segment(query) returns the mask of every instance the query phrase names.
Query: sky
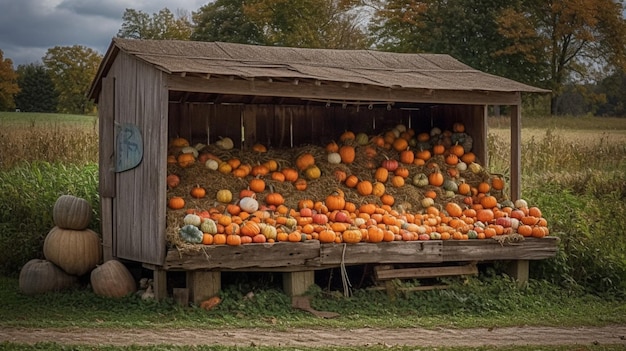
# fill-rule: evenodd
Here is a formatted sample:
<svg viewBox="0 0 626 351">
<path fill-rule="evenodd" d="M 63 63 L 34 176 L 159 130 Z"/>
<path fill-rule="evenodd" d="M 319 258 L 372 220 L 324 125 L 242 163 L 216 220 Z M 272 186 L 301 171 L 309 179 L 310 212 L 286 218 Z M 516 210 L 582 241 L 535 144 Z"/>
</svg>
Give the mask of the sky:
<svg viewBox="0 0 626 351">
<path fill-rule="evenodd" d="M 3 59 L 12 59 L 14 70 L 20 64 L 40 63 L 47 50 L 56 46 L 67 46 L 82 45 L 93 49 L 102 55 L 105 54 L 112 38 L 116 36 L 121 27 L 123 13 L 128 7 L 151 15 L 166 7 L 176 15 L 179 9 L 189 12 L 196 11 L 211 0 L 0 0 L 0 49 L 3 53 Z"/>
</svg>

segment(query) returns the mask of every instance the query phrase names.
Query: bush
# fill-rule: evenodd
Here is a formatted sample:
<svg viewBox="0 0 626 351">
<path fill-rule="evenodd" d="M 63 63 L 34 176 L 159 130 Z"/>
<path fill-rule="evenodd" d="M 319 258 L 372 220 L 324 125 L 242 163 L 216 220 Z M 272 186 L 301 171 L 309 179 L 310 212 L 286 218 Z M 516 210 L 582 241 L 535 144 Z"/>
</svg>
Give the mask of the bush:
<svg viewBox="0 0 626 351">
<path fill-rule="evenodd" d="M 75 165 L 55 164 L 40 161 L 31 163 L 25 163 L 7 170 L 0 172 L 0 217 L 0 251 L 4 254 L 0 255 L 0 274 L 8 276 L 16 276 L 24 263 L 34 258 L 43 258 L 43 243 L 46 235 L 53 226 L 52 211 L 54 204 L 59 196 L 66 194 L 81 197 L 89 201 L 93 208 L 93 214 L 90 229 L 99 232 L 100 225 L 98 185 L 98 164 L 88 164 L 84 166 Z"/>
<path fill-rule="evenodd" d="M 569 288 L 583 288 L 589 292 L 604 295 L 623 295 L 626 290 L 626 243 L 623 239 L 623 229 L 626 222 L 626 196 L 623 172 L 620 181 L 607 176 L 597 177 L 583 173 L 578 180 L 573 177 L 557 178 L 528 189 L 524 196 L 539 206 L 550 224 L 552 234 L 561 238 L 560 250 L 556 258 L 540 262 L 535 272 L 537 277 L 548 280 Z"/>
</svg>

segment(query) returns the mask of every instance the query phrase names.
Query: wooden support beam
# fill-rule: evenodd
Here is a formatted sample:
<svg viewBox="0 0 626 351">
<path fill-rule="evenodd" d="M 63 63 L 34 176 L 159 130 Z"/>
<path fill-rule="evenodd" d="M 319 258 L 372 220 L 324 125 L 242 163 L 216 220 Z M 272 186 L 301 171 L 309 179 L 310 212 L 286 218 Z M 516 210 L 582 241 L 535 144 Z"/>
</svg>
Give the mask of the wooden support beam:
<svg viewBox="0 0 626 351">
<path fill-rule="evenodd" d="M 156 300 L 159 301 L 163 300 L 168 297 L 167 282 L 167 271 L 164 270 L 157 267 L 153 267 L 153 292 Z"/>
<path fill-rule="evenodd" d="M 304 294 L 314 283 L 315 271 L 300 271 L 296 272 L 287 272 L 283 273 L 283 288 L 285 292 L 288 296 L 299 296 Z"/>
<path fill-rule="evenodd" d="M 189 298 L 191 302 L 198 305 L 203 301 L 218 294 L 221 288 L 221 272 L 217 271 L 194 270 L 196 271 L 186 271 L 186 284 L 189 291 Z"/>
<path fill-rule="evenodd" d="M 529 278 L 529 260 L 516 260 L 509 263 L 507 270 L 507 274 L 516 280 L 518 287 L 524 288 L 527 286 Z"/>
</svg>

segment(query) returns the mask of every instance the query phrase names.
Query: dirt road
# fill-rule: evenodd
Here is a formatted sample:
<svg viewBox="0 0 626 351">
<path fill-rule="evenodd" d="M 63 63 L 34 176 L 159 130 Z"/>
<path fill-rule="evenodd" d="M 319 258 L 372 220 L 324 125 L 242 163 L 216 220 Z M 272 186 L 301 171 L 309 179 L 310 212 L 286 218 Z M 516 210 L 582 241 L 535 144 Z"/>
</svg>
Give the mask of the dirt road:
<svg viewBox="0 0 626 351">
<path fill-rule="evenodd" d="M 53 341 L 61 344 L 76 345 L 149 345 L 162 344 L 185 345 L 264 346 L 335 346 L 400 345 L 430 347 L 441 346 L 470 346 L 541 345 L 578 345 L 601 344 L 626 345 L 626 325 L 603 327 L 558 328 L 550 327 L 526 327 L 483 329 L 438 329 L 434 330 L 418 328 L 390 329 L 364 328 L 340 330 L 336 329 L 295 329 L 276 331 L 268 329 L 219 329 L 201 328 L 192 330 L 184 329 L 97 329 L 74 328 L 66 329 L 29 329 L 0 327 L 0 342 L 5 341 L 33 344 L 44 341 Z"/>
</svg>

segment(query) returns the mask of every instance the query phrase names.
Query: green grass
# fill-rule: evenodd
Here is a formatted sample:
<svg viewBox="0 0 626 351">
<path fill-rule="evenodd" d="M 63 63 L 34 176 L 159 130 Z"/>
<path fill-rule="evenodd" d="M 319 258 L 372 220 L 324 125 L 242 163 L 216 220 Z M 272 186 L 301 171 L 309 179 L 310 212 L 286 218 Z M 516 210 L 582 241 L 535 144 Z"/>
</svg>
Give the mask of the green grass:
<svg viewBox="0 0 626 351">
<path fill-rule="evenodd" d="M 315 309 L 340 313 L 340 318 L 327 320 L 319 319 L 305 312 L 292 309 L 290 300 L 278 287 L 271 284 L 261 284 L 245 275 L 238 281 L 225 285 L 221 293 L 222 303 L 212 311 L 176 305 L 171 299 L 160 303 L 142 300 L 134 295 L 119 300 L 99 297 L 87 288 L 63 292 L 32 296 L 20 294 L 16 278 L 0 278 L 0 298 L 3 302 L 0 312 L 3 316 L 0 326 L 34 328 L 63 328 L 72 327 L 95 328 L 190 328 L 199 325 L 213 328 L 250 327 L 266 328 L 269 322 L 274 330 L 299 327 L 354 328 L 373 326 L 395 328 L 409 328 L 417 325 L 426 328 L 446 327 L 457 328 L 526 326 L 601 326 L 626 323 L 626 304 L 620 300 L 609 300 L 583 293 L 565 290 L 546 282 L 532 281 L 527 289 L 521 289 L 509 278 L 502 276 L 491 276 L 487 273 L 480 278 L 473 278 L 466 281 L 448 280 L 452 285 L 451 289 L 404 293 L 391 300 L 385 292 L 365 289 L 355 290 L 353 296 L 348 298 L 336 293 L 322 291 L 318 288 L 311 289 L 312 305 Z M 253 299 L 243 298 L 248 291 L 254 291 Z"/>
</svg>

